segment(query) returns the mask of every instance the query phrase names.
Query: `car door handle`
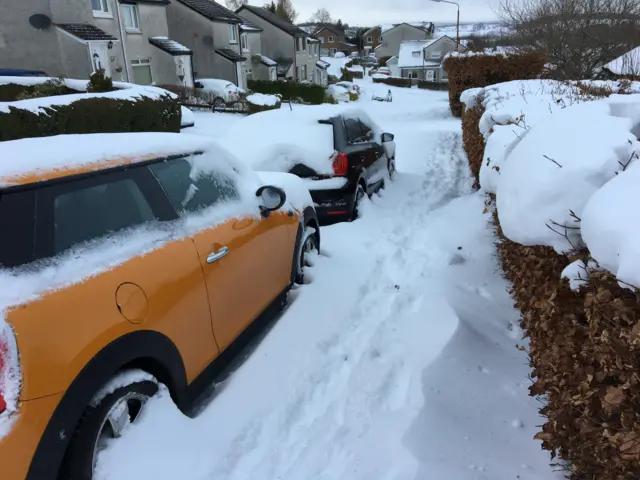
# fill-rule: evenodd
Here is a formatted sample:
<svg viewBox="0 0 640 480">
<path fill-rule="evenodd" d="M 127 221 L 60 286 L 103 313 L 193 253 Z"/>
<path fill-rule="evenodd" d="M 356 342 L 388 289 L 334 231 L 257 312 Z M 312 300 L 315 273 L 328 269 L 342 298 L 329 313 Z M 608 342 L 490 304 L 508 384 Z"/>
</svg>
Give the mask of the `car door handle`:
<svg viewBox="0 0 640 480">
<path fill-rule="evenodd" d="M 209 264 L 213 263 L 227 255 L 229 252 L 229 248 L 227 247 L 223 247 L 217 252 L 213 252 L 208 255 L 207 259 L 206 259 Z"/>
</svg>

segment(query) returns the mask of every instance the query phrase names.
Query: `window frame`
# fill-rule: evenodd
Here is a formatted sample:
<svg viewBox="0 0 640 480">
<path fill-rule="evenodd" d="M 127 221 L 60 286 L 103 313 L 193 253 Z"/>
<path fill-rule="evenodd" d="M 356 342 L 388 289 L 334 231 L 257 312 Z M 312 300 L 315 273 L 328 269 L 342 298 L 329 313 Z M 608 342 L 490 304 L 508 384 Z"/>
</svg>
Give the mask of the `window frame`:
<svg viewBox="0 0 640 480">
<path fill-rule="evenodd" d="M 442 55 L 442 51 L 432 51 L 430 55 L 430 58 L 433 59 L 440 59 Z"/>
<path fill-rule="evenodd" d="M 359 127 L 362 134 L 360 138 L 364 138 L 364 133 L 363 126 L 362 122 L 358 119 L 350 118 L 343 118 L 343 123 L 347 141 L 351 145 L 360 145 L 366 143 L 370 143 L 370 141 L 365 140 L 359 141 L 352 139 L 351 133 L 347 124 L 347 121 L 352 121 L 356 123 Z"/>
<path fill-rule="evenodd" d="M 172 221 L 179 218 L 176 212 L 161 186 L 148 167 L 148 163 L 156 162 L 161 160 L 152 161 L 130 166 L 120 166 L 109 169 L 66 177 L 46 182 L 37 186 L 35 227 L 34 250 L 34 261 L 53 258 L 59 254 L 55 252 L 55 231 L 54 226 L 55 216 L 54 212 L 55 198 L 70 184 L 77 183 L 76 188 L 70 188 L 69 192 L 92 186 L 97 186 L 105 183 L 105 177 L 110 177 L 111 182 L 123 180 L 131 180 L 135 182 L 159 222 Z M 99 241 L 98 237 L 92 240 Z"/>
<path fill-rule="evenodd" d="M 9 187 L 0 191 L 0 227 L 5 231 L 10 231 L 12 235 L 4 235 L 0 241 L 0 248 L 7 253 L 10 259 L 9 263 L 0 263 L 0 268 L 15 268 L 32 263 L 35 258 L 35 229 L 36 207 L 36 188 L 13 188 Z M 8 213 L 8 219 L 3 215 Z M 0 253 L 1 260 L 4 253 Z"/>
<path fill-rule="evenodd" d="M 368 44 L 372 44 L 373 42 L 373 36 L 368 36 L 367 38 L 367 42 Z"/>
<path fill-rule="evenodd" d="M 137 4 L 120 4 L 122 11 L 123 25 L 127 33 L 142 33 L 140 22 L 140 18 L 138 6 Z M 127 26 L 126 23 L 127 16 L 130 14 L 126 12 L 130 12 L 131 18 L 133 22 L 133 26 Z"/>
<path fill-rule="evenodd" d="M 232 23 L 228 23 L 227 25 L 228 31 L 229 43 L 232 44 L 238 44 L 238 38 L 237 33 L 236 24 Z"/>
<path fill-rule="evenodd" d="M 329 36 L 328 38 L 328 42 L 330 43 L 334 43 L 335 41 L 335 37 L 333 36 Z"/>
<path fill-rule="evenodd" d="M 241 33 L 240 37 L 240 41 L 241 47 L 242 52 L 249 52 L 248 39 L 248 35 L 245 33 Z"/>
<path fill-rule="evenodd" d="M 133 59 L 130 61 L 130 65 L 132 69 L 132 75 L 133 73 L 133 69 L 138 68 L 144 67 L 148 67 L 149 69 L 151 81 L 148 85 L 153 85 L 153 72 L 151 64 L 151 58 L 140 58 L 136 59 Z"/>
<path fill-rule="evenodd" d="M 110 0 L 97 0 L 100 4 L 100 10 L 95 10 L 93 4 L 93 0 L 89 0 L 91 1 L 93 16 L 100 18 L 100 17 L 105 18 L 113 18 L 113 15 L 110 3 Z"/>
<path fill-rule="evenodd" d="M 320 44 L 324 44 L 324 36 L 321 36 L 317 37 L 319 41 Z"/>
</svg>

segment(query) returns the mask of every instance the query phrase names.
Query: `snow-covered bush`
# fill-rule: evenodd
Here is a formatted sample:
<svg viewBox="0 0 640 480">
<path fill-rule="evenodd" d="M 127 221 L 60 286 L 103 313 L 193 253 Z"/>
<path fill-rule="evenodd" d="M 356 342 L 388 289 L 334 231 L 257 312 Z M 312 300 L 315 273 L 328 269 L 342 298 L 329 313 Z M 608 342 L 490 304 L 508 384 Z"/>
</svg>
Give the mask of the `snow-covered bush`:
<svg viewBox="0 0 640 480">
<path fill-rule="evenodd" d="M 247 96 L 246 100 L 249 114 L 251 114 L 269 110 L 278 109 L 281 107 L 281 95 L 273 95 L 257 93 L 252 93 Z"/>
</svg>

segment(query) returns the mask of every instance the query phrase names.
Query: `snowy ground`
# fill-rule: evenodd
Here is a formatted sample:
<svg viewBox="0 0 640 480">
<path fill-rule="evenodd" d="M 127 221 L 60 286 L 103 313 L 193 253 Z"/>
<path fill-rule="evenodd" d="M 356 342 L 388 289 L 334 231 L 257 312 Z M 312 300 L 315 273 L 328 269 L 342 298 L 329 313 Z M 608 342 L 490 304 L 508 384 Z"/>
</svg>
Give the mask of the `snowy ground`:
<svg viewBox="0 0 640 480">
<path fill-rule="evenodd" d="M 346 480 L 526 480 L 554 478 L 546 455 L 532 438 L 540 421 L 536 401 L 527 396 L 527 356 L 518 349 L 517 312 L 513 309 L 500 276 L 481 195 L 469 193 L 470 179 L 461 145 L 460 123 L 449 115 L 446 93 L 393 88 L 393 103 L 371 102 L 366 92 L 358 103 L 386 130 L 396 134 L 398 176 L 389 187 L 365 206 L 358 222 L 323 228 L 323 247 L 310 272 L 310 282 L 291 293 L 291 304 L 244 364 L 219 387 L 217 396 L 193 420 L 180 414 L 166 391 L 151 401 L 141 420 L 132 426 L 100 456 L 98 479 L 113 479 Z M 186 131 L 218 138 L 240 116 L 196 112 L 196 127 Z"/>
</svg>

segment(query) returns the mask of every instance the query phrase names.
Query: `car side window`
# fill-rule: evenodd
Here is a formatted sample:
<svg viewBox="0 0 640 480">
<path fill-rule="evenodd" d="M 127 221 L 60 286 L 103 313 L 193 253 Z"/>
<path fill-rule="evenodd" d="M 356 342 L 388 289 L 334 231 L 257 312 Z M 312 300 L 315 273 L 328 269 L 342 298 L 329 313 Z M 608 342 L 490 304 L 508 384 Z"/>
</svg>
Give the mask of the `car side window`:
<svg viewBox="0 0 640 480">
<path fill-rule="evenodd" d="M 364 122 L 360 121 L 360 123 L 363 133 L 363 135 L 366 140 L 367 141 L 371 141 L 373 138 L 373 132 L 372 128 L 365 124 Z"/>
<path fill-rule="evenodd" d="M 194 83 L 194 88 L 204 88 L 202 83 L 197 81 L 195 82 Z"/>
<path fill-rule="evenodd" d="M 30 263 L 34 257 L 34 230 L 35 208 L 35 191 L 32 189 L 0 194 L 0 231 L 5 233 L 0 235 L 0 267 L 11 268 Z"/>
<path fill-rule="evenodd" d="M 357 119 L 347 118 L 344 121 L 345 126 L 350 143 L 360 143 L 366 141 L 362 127 L 360 122 Z"/>
<path fill-rule="evenodd" d="M 120 178 L 104 175 L 101 181 L 97 184 L 91 179 L 68 182 L 52 197 L 53 229 L 53 254 L 60 253 L 76 245 L 83 244 L 110 234 L 134 227 L 157 219 L 151 206 L 135 180 L 131 178 Z"/>
<path fill-rule="evenodd" d="M 181 215 L 191 212 L 197 212 L 203 209 L 219 204 L 238 200 L 241 196 L 232 178 L 224 176 L 224 174 L 217 172 L 200 172 L 195 176 L 191 163 L 184 159 L 175 159 L 152 164 L 150 168 L 157 178 L 176 209 Z"/>
</svg>

